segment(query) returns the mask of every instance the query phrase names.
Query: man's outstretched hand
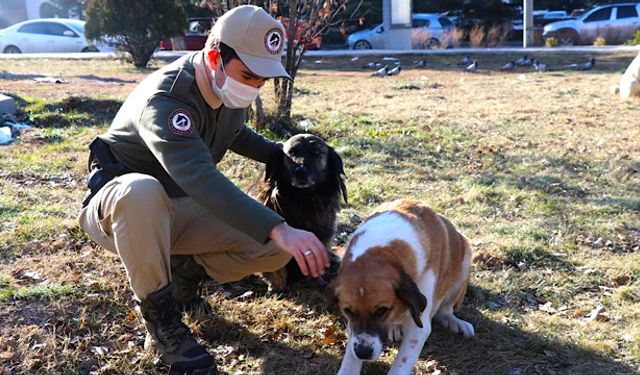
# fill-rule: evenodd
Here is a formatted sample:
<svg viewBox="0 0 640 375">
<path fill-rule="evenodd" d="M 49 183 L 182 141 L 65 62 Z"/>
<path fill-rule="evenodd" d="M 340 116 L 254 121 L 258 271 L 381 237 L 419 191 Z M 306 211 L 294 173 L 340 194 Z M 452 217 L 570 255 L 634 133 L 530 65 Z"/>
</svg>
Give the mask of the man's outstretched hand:
<svg viewBox="0 0 640 375">
<path fill-rule="evenodd" d="M 286 223 L 282 223 L 275 226 L 270 233 L 269 236 L 274 242 L 277 247 L 290 254 L 294 257 L 303 274 L 307 277 L 310 273 L 314 278 L 324 274 L 326 268 L 330 267 L 330 261 L 325 247 L 313 233 L 291 227 Z"/>
</svg>

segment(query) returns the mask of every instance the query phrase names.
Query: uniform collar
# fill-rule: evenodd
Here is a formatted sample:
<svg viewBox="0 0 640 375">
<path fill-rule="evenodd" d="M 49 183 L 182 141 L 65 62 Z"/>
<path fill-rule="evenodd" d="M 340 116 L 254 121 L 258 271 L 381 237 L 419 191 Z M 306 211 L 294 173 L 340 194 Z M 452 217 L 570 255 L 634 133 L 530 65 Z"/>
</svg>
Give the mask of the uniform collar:
<svg viewBox="0 0 640 375">
<path fill-rule="evenodd" d="M 195 72 L 196 80 L 198 88 L 204 99 L 211 108 L 216 109 L 222 107 L 222 102 L 215 94 L 211 85 L 212 76 L 209 69 L 204 60 L 204 51 L 195 54 L 193 61 Z"/>
</svg>

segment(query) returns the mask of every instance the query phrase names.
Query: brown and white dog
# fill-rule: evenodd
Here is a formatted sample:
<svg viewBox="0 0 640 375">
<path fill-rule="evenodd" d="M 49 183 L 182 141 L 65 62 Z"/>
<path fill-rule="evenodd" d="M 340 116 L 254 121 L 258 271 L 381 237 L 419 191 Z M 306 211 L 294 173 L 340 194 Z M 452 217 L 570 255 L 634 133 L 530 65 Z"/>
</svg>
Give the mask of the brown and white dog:
<svg viewBox="0 0 640 375">
<path fill-rule="evenodd" d="M 351 235 L 338 275 L 328 290 L 328 304 L 337 303 L 348 321 L 349 339 L 339 374 L 359 374 L 364 360 L 375 360 L 380 356 L 388 339 L 401 340 L 398 355 L 388 374 L 410 374 L 431 331 L 431 318 L 452 331 L 468 337 L 474 335 L 474 328 L 470 323 L 455 317 L 453 310 L 461 305 L 466 291 L 470 273 L 471 249 L 467 239 L 455 229 L 449 221 L 420 202 L 411 200 L 400 200 L 383 204 Z"/>
</svg>

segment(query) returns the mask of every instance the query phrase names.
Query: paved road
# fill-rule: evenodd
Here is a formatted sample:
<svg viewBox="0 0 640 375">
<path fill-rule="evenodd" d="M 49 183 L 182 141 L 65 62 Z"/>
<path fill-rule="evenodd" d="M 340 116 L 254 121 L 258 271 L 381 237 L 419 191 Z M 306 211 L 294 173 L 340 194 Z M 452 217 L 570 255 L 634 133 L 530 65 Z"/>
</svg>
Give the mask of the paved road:
<svg viewBox="0 0 640 375">
<path fill-rule="evenodd" d="M 538 47 L 524 49 L 520 47 L 486 48 L 459 48 L 428 50 L 329 50 L 307 51 L 305 56 L 312 57 L 334 57 L 371 56 L 418 55 L 432 54 L 447 55 L 486 54 L 527 53 L 587 53 L 592 54 L 601 53 L 624 52 L 640 52 L 640 46 L 604 46 L 600 47 L 586 46 L 575 46 L 573 47 L 556 47 L 552 48 Z M 111 53 L 43 53 L 41 54 L 0 54 L 0 59 L 111 59 L 115 58 L 117 54 Z M 173 60 L 189 52 L 187 51 L 158 51 L 153 57 L 165 60 Z"/>
</svg>

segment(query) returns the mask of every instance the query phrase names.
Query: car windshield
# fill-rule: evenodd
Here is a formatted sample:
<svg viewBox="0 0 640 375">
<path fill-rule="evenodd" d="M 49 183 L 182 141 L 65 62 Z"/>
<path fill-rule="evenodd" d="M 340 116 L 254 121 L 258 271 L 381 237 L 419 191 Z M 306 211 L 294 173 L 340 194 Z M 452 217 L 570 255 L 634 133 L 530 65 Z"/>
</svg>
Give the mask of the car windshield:
<svg viewBox="0 0 640 375">
<path fill-rule="evenodd" d="M 84 34 L 84 25 L 85 23 L 81 21 L 72 21 L 67 23 L 67 25 L 73 29 L 77 33 L 81 36 L 85 35 Z"/>
</svg>

